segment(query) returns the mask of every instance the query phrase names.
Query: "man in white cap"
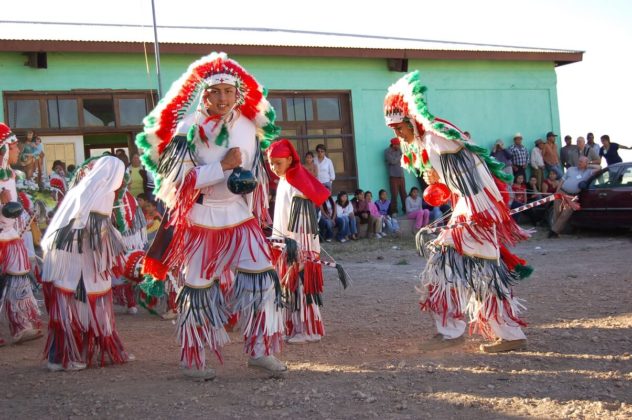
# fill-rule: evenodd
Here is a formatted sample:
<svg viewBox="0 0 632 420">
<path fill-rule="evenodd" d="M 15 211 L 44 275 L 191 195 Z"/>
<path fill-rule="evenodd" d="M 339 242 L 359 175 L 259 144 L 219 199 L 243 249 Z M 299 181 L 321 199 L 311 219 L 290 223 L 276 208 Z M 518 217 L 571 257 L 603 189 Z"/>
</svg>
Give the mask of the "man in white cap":
<svg viewBox="0 0 632 420">
<path fill-rule="evenodd" d="M 543 158 L 542 152 L 544 147 L 544 141 L 541 139 L 537 139 L 535 142 L 535 147 L 531 150 L 530 162 L 532 171 L 532 175 L 536 177 L 538 190 L 541 191 L 542 189 L 542 180 L 543 182 L 545 164 Z"/>
<path fill-rule="evenodd" d="M 523 136 L 519 132 L 514 135 L 513 140 L 514 144 L 508 148 L 512 157 L 512 165 L 514 178 L 518 175 L 523 175 L 526 179 L 526 169 L 529 162 L 529 153 L 525 146 L 522 144 Z"/>
</svg>

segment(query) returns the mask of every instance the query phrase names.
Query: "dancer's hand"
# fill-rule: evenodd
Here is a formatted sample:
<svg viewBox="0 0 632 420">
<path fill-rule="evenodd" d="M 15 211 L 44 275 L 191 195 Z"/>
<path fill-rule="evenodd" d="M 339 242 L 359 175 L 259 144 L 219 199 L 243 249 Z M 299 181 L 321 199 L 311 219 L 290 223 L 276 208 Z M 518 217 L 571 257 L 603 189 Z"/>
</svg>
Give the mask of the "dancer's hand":
<svg viewBox="0 0 632 420">
<path fill-rule="evenodd" d="M 438 174 L 435 169 L 431 168 L 423 172 L 424 181 L 429 185 L 430 185 L 441 182 L 440 178 Z"/>
<path fill-rule="evenodd" d="M 242 162 L 242 156 L 239 147 L 232 147 L 227 153 L 221 162 L 222 170 L 226 171 L 241 166 Z"/>
<path fill-rule="evenodd" d="M 11 201 L 11 196 L 9 190 L 3 188 L 1 192 L 0 193 L 0 204 L 3 205 Z"/>
</svg>

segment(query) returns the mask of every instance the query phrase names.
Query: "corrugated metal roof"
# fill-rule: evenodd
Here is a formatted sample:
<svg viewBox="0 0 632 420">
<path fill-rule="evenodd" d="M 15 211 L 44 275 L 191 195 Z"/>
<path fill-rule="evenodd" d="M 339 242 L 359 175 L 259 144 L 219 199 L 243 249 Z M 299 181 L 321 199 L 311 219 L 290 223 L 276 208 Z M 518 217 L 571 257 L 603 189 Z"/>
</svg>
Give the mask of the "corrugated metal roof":
<svg viewBox="0 0 632 420">
<path fill-rule="evenodd" d="M 366 49 L 446 51 L 490 52 L 556 54 L 577 54 L 581 51 L 455 42 L 379 36 L 263 28 L 233 28 L 170 26 L 158 26 L 158 39 L 161 44 L 233 45 L 241 46 L 329 48 L 338 49 Z M 0 21 L 0 41 L 35 41 L 132 43 L 153 42 L 154 38 L 152 26 L 107 24 L 53 22 L 32 22 Z"/>
</svg>

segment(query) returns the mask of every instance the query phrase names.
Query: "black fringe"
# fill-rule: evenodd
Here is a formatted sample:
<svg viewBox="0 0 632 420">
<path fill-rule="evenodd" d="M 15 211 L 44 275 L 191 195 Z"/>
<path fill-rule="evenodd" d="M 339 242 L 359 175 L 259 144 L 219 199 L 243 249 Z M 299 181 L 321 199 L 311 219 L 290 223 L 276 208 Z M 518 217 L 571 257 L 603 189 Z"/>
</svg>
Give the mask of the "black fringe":
<svg viewBox="0 0 632 420">
<path fill-rule="evenodd" d="M 87 302 L 87 293 L 84 282 L 83 277 L 82 275 L 75 291 L 75 299 L 84 303 Z"/>
<path fill-rule="evenodd" d="M 230 316 L 230 312 L 219 287 L 219 282 L 214 282 L 210 287 L 202 288 L 192 288 L 186 285 L 181 288 L 176 298 L 176 304 L 178 308 L 178 312 L 182 314 L 179 323 L 184 324 L 190 316 L 194 317 L 196 323 L 204 326 L 207 320 L 214 328 L 220 328 L 227 323 Z"/>
<path fill-rule="evenodd" d="M 337 262 L 335 267 L 338 273 L 338 276 L 339 280 L 343 287 L 343 289 L 347 289 L 348 286 L 350 282 L 350 280 L 346 272 L 342 266 L 338 263 Z"/>
<path fill-rule="evenodd" d="M 293 292 L 285 288 L 283 296 L 285 303 L 285 307 L 292 312 L 301 311 L 301 300 L 299 297 L 299 293 L 298 288 Z M 319 306 L 323 306 L 322 296 L 319 294 L 306 294 L 305 296 L 307 304 L 311 304 L 315 303 Z M 299 281 L 303 284 L 304 275 L 304 271 L 299 271 Z"/>
<path fill-rule="evenodd" d="M 496 260 L 489 260 L 473 257 L 461 255 L 454 248 L 448 247 L 436 249 L 434 254 L 430 258 L 427 263 L 425 272 L 431 271 L 440 272 L 451 283 L 458 281 L 465 282 L 468 288 L 475 291 L 477 299 L 481 300 L 487 288 L 494 290 L 495 295 L 502 299 L 511 297 L 505 293 L 520 279 L 515 273 L 509 271 L 505 263 L 501 259 L 499 264 Z M 482 281 L 486 281 L 485 287 L 483 287 Z"/>
<path fill-rule="evenodd" d="M 260 306 L 263 298 L 265 280 L 269 278 L 273 281 L 275 292 L 275 303 L 278 309 L 284 307 L 284 304 L 282 290 L 279 278 L 277 273 L 273 268 L 267 271 L 258 273 L 251 273 L 238 271 L 235 278 L 235 293 L 236 297 L 240 295 L 239 290 L 243 287 L 242 284 L 245 280 L 249 284 L 253 284 L 252 296 L 256 301 L 255 306 L 256 308 Z"/>
<path fill-rule="evenodd" d="M 311 200 L 301 197 L 294 196 L 292 200 L 290 211 L 290 216 L 288 224 L 288 230 L 296 233 L 304 233 L 316 235 L 318 234 L 318 225 L 316 209 L 314 204 Z M 306 230 L 303 232 L 299 229 L 303 226 Z"/>
<path fill-rule="evenodd" d="M 298 245 L 296 241 L 291 238 L 287 237 L 284 240 L 285 246 L 286 261 L 288 265 L 298 262 Z"/>
<path fill-rule="evenodd" d="M 480 192 L 482 187 L 482 181 L 476 169 L 477 161 L 473 154 L 463 147 L 459 152 L 443 154 L 440 156 L 441 168 L 446 179 L 446 183 L 452 185 L 456 186 L 463 196 L 469 197 Z"/>
<path fill-rule="evenodd" d="M 8 276 L 6 275 L 0 275 L 0 302 L 3 302 L 4 295 L 6 287 L 8 283 Z"/>
<path fill-rule="evenodd" d="M 83 238 L 87 235 L 89 242 L 90 249 L 100 252 L 102 251 L 102 240 L 101 233 L 110 221 L 110 217 L 95 213 L 90 213 L 86 227 L 79 229 L 73 229 L 74 219 L 67 225 L 57 230 L 55 234 L 54 244 L 56 249 L 71 252 L 83 253 Z M 76 242 L 76 249 L 72 248 Z"/>
<path fill-rule="evenodd" d="M 176 135 L 169 143 L 161 155 L 158 163 L 157 172 L 163 177 L 169 177 L 175 169 L 179 173 L 182 171 L 185 159 L 188 157 L 195 164 L 195 160 L 191 151 L 189 148 L 187 137 L 182 135 Z"/>
</svg>

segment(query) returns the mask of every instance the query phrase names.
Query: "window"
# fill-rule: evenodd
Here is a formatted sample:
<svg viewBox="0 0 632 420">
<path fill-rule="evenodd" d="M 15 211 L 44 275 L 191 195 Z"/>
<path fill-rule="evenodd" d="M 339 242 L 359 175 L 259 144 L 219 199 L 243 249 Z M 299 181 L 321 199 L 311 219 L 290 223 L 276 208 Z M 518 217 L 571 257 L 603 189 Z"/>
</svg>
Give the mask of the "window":
<svg viewBox="0 0 632 420">
<path fill-rule="evenodd" d="M 113 102 L 111 98 L 83 98 L 83 111 L 84 125 L 88 127 L 111 127 L 115 125 L 115 116 Z"/>
<path fill-rule="evenodd" d="M 610 185 L 611 174 L 609 170 L 605 170 L 605 171 L 598 175 L 592 182 L 592 186 L 596 188 L 600 188 L 609 187 Z"/>
<path fill-rule="evenodd" d="M 119 124 L 122 126 L 135 126 L 142 125 L 142 120 L 147 114 L 146 103 L 144 98 L 136 99 L 138 98 L 120 98 L 118 101 Z"/>
<path fill-rule="evenodd" d="M 48 99 L 47 103 L 48 111 L 48 124 L 49 128 L 55 128 L 78 127 L 79 125 L 77 103 L 77 99 Z"/>
<path fill-rule="evenodd" d="M 41 117 L 40 104 L 38 99 L 19 99 L 17 100 L 8 100 L 8 110 L 7 108 L 9 126 L 15 129 L 23 128 L 24 129 L 41 128 Z"/>
<path fill-rule="evenodd" d="M 318 144 L 324 144 L 327 149 L 327 156 L 332 160 L 336 174 L 336 179 L 333 184 L 334 192 L 342 190 L 351 191 L 357 189 L 357 176 L 354 141 L 351 122 L 350 97 L 347 92 L 318 92 L 304 91 L 300 92 L 270 91 L 269 100 L 278 115 L 284 118 L 277 118 L 276 124 L 281 127 L 281 136 L 289 139 L 295 146 L 299 155 L 302 159 L 307 151 L 314 152 Z"/>
</svg>

